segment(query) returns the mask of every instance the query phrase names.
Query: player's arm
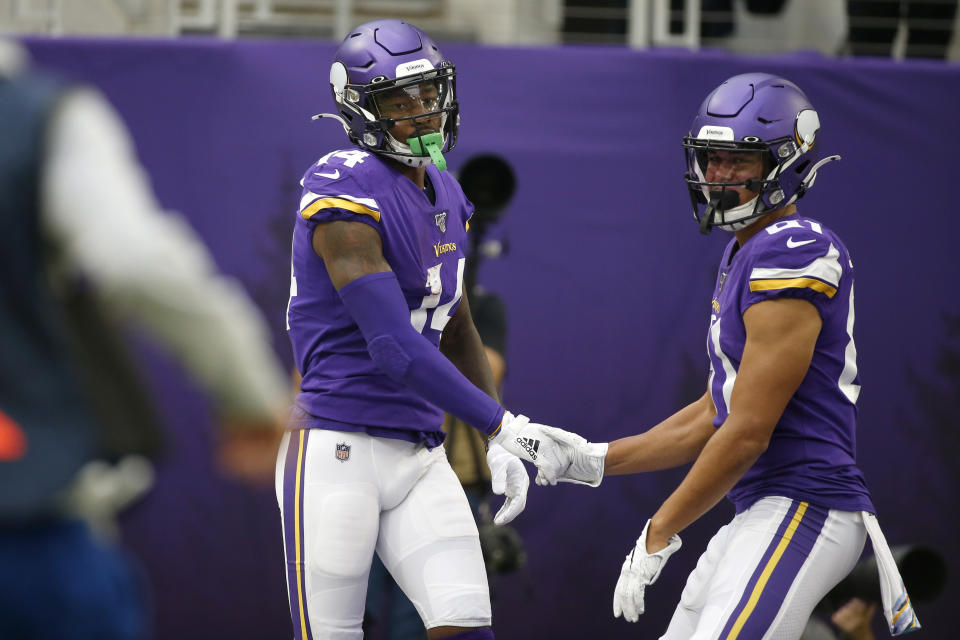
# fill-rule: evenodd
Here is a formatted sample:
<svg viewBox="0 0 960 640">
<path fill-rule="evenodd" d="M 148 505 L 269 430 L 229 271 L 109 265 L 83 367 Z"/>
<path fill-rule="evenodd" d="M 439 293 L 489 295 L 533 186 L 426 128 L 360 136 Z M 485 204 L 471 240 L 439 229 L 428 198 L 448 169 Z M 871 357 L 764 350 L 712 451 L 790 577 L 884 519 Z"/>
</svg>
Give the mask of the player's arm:
<svg viewBox="0 0 960 640">
<path fill-rule="evenodd" d="M 289 399 L 283 371 L 270 345 L 266 321 L 238 283 L 220 273 L 203 242 L 184 220 L 161 210 L 120 117 L 100 93 L 90 89 L 76 89 L 64 96 L 50 120 L 46 138 L 47 146 L 41 185 L 41 222 L 46 235 L 59 250 L 64 266 L 81 272 L 92 285 L 103 309 L 113 318 L 134 321 L 164 345 L 214 400 L 222 429 L 218 454 L 228 470 L 248 479 L 273 481 L 277 448 Z"/>
<path fill-rule="evenodd" d="M 473 384 L 425 338 L 412 327 L 407 303 L 395 275 L 383 255 L 380 235 L 373 227 L 360 222 L 339 220 L 317 224 L 313 237 L 314 250 L 323 259 L 332 282 L 337 289 L 344 304 L 364 336 L 371 358 L 386 375 L 406 385 L 437 406 L 487 434 L 491 434 L 500 427 L 504 417 L 504 411 L 496 400 Z"/>
<path fill-rule="evenodd" d="M 651 471 L 676 467 L 696 459 L 716 430 L 712 424 L 716 410 L 708 389 L 704 395 L 644 433 L 610 442 L 606 457 L 604 475 L 618 475 Z"/>
<path fill-rule="evenodd" d="M 712 423 L 715 413 L 715 408 L 708 391 L 703 396 L 644 433 L 607 443 L 591 443 L 579 436 L 548 427 L 539 428 L 540 436 L 554 440 L 559 453 L 555 466 L 541 467 L 536 483 L 543 485 L 567 482 L 597 487 L 604 476 L 646 472 L 678 466 L 695 460 L 716 430 Z"/>
<path fill-rule="evenodd" d="M 731 397 L 730 416 L 707 442 L 687 476 L 651 519 L 646 539 L 649 553 L 666 547 L 671 536 L 682 530 L 719 502 L 767 448 L 772 433 L 789 401 L 803 380 L 810 365 L 822 322 L 816 307 L 805 299 L 782 298 L 755 303 L 744 314 L 746 340 L 743 356 Z"/>
<path fill-rule="evenodd" d="M 407 304 L 397 280 L 382 254 L 382 245 L 378 232 L 366 224 L 349 221 L 336 221 L 317 225 L 313 238 L 314 250 L 324 261 L 331 279 L 346 307 L 363 334 L 372 359 L 387 376 L 408 386 L 435 405 L 494 438 L 487 455 L 495 492 L 508 498 L 493 520 L 498 524 L 506 524 L 524 509 L 529 479 L 519 458 L 540 465 L 545 453 L 522 445 L 519 437 L 528 421 L 503 410 L 498 403 L 489 367 L 465 299 L 448 325 L 445 349 L 452 354 L 455 364 L 412 328 Z"/>
<path fill-rule="evenodd" d="M 444 330 L 440 341 L 440 350 L 468 380 L 495 400 L 499 400 L 496 384 L 490 363 L 471 314 L 467 296 L 463 296 L 456 310 Z"/>
<path fill-rule="evenodd" d="M 338 291 L 348 284 L 366 275 L 392 271 L 382 252 L 382 245 L 379 233 L 369 225 L 351 221 L 334 221 L 316 225 L 312 239 L 314 251 L 323 259 L 328 273 L 334 286 Z"/>
</svg>

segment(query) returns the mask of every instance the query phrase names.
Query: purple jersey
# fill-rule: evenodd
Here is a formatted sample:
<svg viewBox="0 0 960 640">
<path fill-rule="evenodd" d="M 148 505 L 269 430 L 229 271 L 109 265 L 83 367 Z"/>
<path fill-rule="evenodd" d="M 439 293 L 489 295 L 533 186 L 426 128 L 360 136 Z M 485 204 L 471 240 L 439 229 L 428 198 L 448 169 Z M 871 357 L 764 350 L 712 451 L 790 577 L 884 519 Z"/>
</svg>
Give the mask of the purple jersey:
<svg viewBox="0 0 960 640">
<path fill-rule="evenodd" d="M 465 261 L 466 229 L 474 209 L 453 177 L 429 164 L 425 170 L 437 197 L 432 205 L 424 191 L 376 155 L 356 148 L 330 152 L 304 174 L 302 195 L 293 236 L 291 296 L 286 320 L 296 364 L 304 379 L 296 402 L 299 427 L 317 427 L 348 431 L 364 431 L 372 435 L 425 441 L 432 446 L 442 441 L 443 411 L 381 372 L 368 353 L 364 337 L 343 304 L 321 260 L 312 247 L 312 235 L 318 223 L 345 219 L 370 225 L 380 234 L 384 256 L 397 277 L 407 302 L 412 326 L 435 346 L 439 346 L 441 333 L 460 302 Z"/>
<path fill-rule="evenodd" d="M 844 244 L 834 233 L 815 221 L 795 214 L 781 218 L 755 235 L 738 251 L 735 238 L 725 250 L 713 296 L 711 321 L 707 344 L 710 366 L 709 388 L 717 413 L 713 424 L 720 429 L 729 415 L 729 404 L 745 344 L 744 312 L 755 303 L 782 297 L 802 298 L 814 304 L 822 319 L 822 327 L 807 374 L 786 407 L 771 436 L 769 447 L 727 495 L 741 512 L 765 496 L 781 496 L 807 501 L 830 509 L 874 511 L 864 479 L 855 462 L 856 401 L 860 390 L 853 336 L 854 314 L 854 267 Z"/>
</svg>

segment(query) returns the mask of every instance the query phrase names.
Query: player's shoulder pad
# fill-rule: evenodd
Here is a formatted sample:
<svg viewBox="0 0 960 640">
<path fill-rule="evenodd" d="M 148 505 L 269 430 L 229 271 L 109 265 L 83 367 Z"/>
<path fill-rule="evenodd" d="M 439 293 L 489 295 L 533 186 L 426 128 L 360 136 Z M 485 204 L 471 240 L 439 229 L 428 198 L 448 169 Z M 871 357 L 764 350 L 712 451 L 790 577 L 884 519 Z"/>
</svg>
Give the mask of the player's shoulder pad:
<svg viewBox="0 0 960 640">
<path fill-rule="evenodd" d="M 369 173 L 379 167 L 379 160 L 372 153 L 357 148 L 334 151 L 324 156 L 308 169 L 301 182 L 303 189 L 298 210 L 300 217 L 307 221 L 325 210 L 341 210 L 370 216 L 379 223 L 381 207 L 370 185 L 375 184 L 375 180 L 370 180 Z"/>
<path fill-rule="evenodd" d="M 798 216 L 789 216 L 766 227 L 755 235 L 747 244 L 750 261 L 750 287 L 753 291 L 769 289 L 796 288 L 808 288 L 823 293 L 832 298 L 837 290 L 844 271 L 840 252 L 846 252 L 835 235 L 816 221 Z"/>
</svg>

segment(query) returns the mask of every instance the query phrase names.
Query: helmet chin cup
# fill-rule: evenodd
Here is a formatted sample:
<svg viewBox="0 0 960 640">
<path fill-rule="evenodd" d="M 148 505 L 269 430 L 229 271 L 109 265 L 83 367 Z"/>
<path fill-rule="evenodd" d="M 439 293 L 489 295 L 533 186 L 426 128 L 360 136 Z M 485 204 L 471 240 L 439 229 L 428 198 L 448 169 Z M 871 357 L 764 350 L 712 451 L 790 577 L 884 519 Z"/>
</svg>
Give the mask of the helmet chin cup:
<svg viewBox="0 0 960 640">
<path fill-rule="evenodd" d="M 725 231 L 735 231 L 749 226 L 757 216 L 756 210 L 758 207 L 758 196 L 756 196 L 745 203 L 726 210 L 721 210 L 723 223 L 711 225 Z"/>
</svg>

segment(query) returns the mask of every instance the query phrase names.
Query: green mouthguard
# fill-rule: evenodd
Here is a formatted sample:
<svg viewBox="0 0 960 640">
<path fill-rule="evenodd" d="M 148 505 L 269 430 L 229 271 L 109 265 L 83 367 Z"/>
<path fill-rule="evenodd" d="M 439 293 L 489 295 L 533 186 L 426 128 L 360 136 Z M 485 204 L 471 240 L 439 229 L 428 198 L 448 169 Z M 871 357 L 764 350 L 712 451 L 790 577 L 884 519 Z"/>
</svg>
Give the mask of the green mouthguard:
<svg viewBox="0 0 960 640">
<path fill-rule="evenodd" d="M 443 144 L 443 137 L 439 132 L 435 132 L 412 138 L 408 138 L 406 141 L 413 153 L 420 156 L 429 155 L 438 170 L 443 171 L 446 169 L 446 162 L 441 153 L 441 148 Z"/>
</svg>

